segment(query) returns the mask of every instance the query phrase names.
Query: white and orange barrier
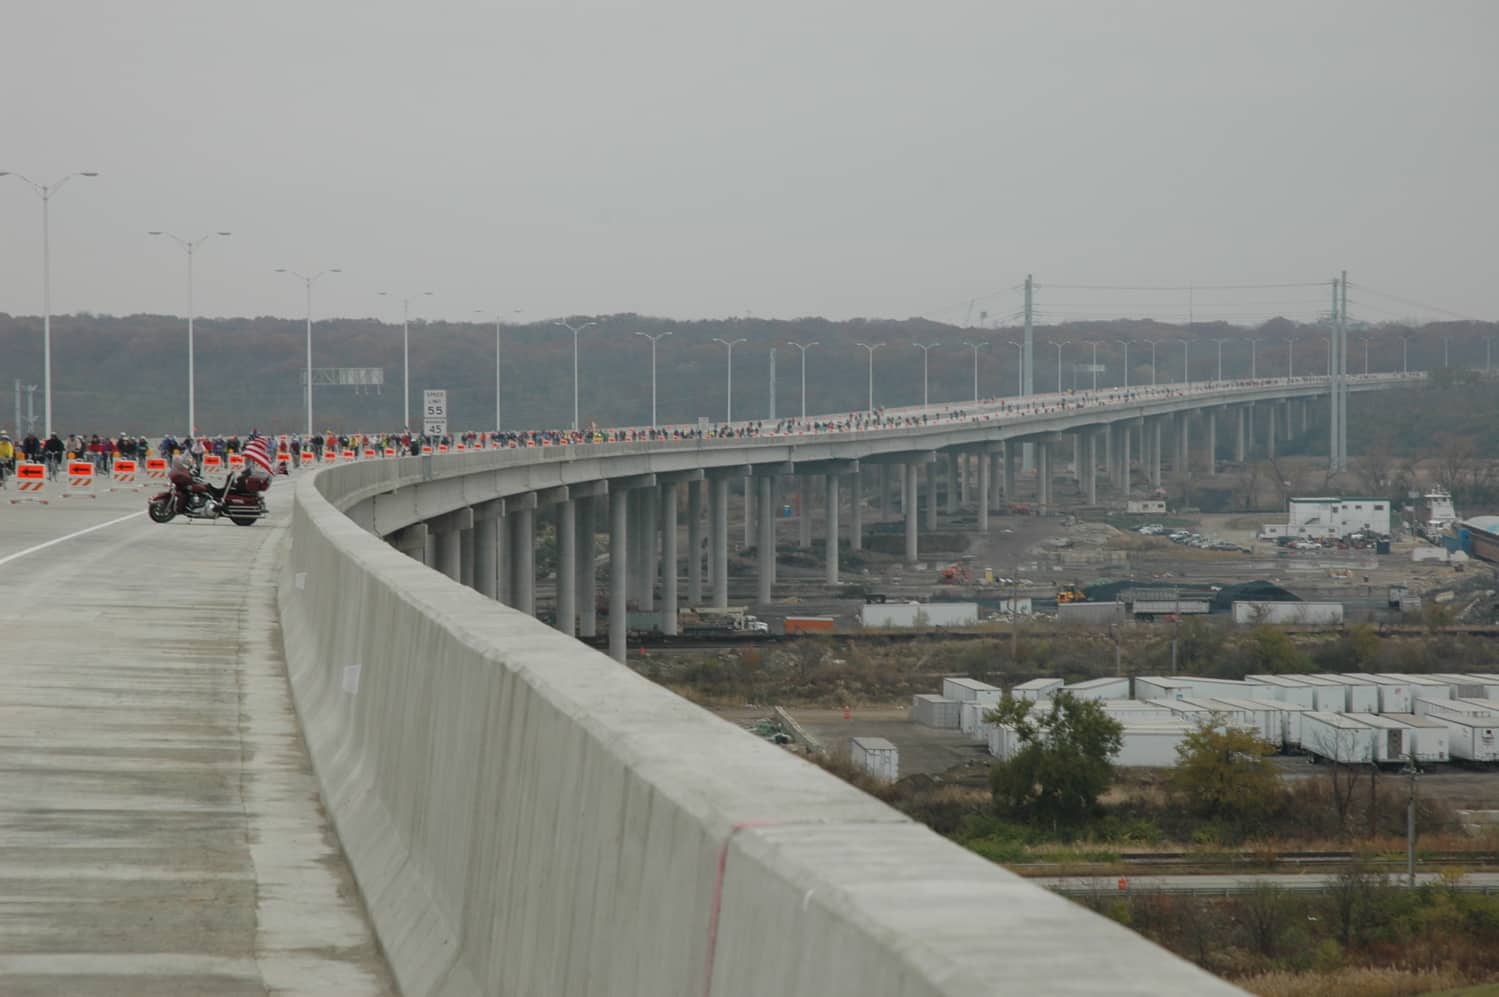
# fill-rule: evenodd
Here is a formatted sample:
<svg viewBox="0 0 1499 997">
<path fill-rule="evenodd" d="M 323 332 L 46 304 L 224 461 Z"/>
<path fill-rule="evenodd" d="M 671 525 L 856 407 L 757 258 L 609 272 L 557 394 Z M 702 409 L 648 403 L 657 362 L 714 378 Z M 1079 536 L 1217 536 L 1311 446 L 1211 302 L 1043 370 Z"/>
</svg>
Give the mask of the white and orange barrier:
<svg viewBox="0 0 1499 997">
<path fill-rule="evenodd" d="M 228 466 L 231 472 L 235 472 L 244 470 L 246 458 L 241 454 L 235 454 L 231 453 L 227 460 Z"/>
<path fill-rule="evenodd" d="M 205 475 L 210 473 L 222 471 L 223 467 L 223 460 L 218 454 L 205 454 L 202 463 L 202 470 Z"/>
<path fill-rule="evenodd" d="M 37 462 L 29 462 L 21 461 L 16 464 L 15 485 L 18 494 L 10 499 L 11 505 L 30 501 L 48 505 L 46 494 L 47 478 L 44 464 Z"/>
<path fill-rule="evenodd" d="M 95 467 L 90 461 L 69 461 L 67 466 L 66 485 L 63 497 L 84 497 L 93 498 L 98 497 L 94 491 L 95 477 Z"/>
<path fill-rule="evenodd" d="M 340 452 L 340 458 L 346 462 L 351 462 L 355 460 L 357 455 L 355 450 L 351 449 L 345 449 Z"/>
<path fill-rule="evenodd" d="M 300 452 L 300 463 L 303 465 L 309 465 L 315 463 L 315 453 L 311 450 L 305 449 Z"/>
<path fill-rule="evenodd" d="M 168 461 L 164 458 L 147 458 L 145 462 L 145 478 L 147 484 L 164 483 L 168 480 Z"/>
<path fill-rule="evenodd" d="M 424 444 L 421 447 L 421 453 L 424 455 L 430 455 L 433 453 L 433 449 L 430 445 Z"/>
<path fill-rule="evenodd" d="M 113 464 L 112 475 L 114 484 L 111 490 L 125 490 L 137 487 L 138 465 L 134 459 L 116 459 Z"/>
<path fill-rule="evenodd" d="M 379 456 L 378 451 L 372 447 L 365 447 L 362 452 L 363 457 L 367 459 L 372 459 Z"/>
<path fill-rule="evenodd" d="M 388 458 L 396 456 L 396 448 L 388 446 L 384 448 L 384 456 Z"/>
</svg>

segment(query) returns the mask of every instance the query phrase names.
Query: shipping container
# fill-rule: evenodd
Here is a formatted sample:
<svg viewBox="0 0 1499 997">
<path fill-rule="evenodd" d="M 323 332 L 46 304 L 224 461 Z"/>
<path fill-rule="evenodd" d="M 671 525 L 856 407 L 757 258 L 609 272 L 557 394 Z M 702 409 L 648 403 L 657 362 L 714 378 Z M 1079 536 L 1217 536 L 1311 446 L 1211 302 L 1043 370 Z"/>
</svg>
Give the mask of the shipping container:
<svg viewBox="0 0 1499 997">
<path fill-rule="evenodd" d="M 1345 675 L 1329 673 L 1312 676 L 1314 678 L 1322 678 L 1343 685 L 1346 693 L 1345 700 L 1341 707 L 1333 712 L 1379 712 L 1379 693 L 1375 683 L 1352 678 Z"/>
<path fill-rule="evenodd" d="M 1038 700 L 1051 697 L 1057 690 L 1063 687 L 1063 680 L 1059 678 L 1037 678 L 1014 686 L 1011 691 L 1013 698 L 1028 700 Z"/>
<path fill-rule="evenodd" d="M 1183 598 L 1164 600 L 1137 600 L 1129 606 L 1134 615 L 1150 617 L 1170 615 L 1204 615 L 1210 613 L 1211 605 L 1208 600 Z"/>
<path fill-rule="evenodd" d="M 932 694 L 921 694 L 913 697 L 910 715 L 912 722 L 930 727 L 942 729 L 958 729 L 960 722 L 960 705 L 959 701 Z"/>
<path fill-rule="evenodd" d="M 1344 714 L 1315 711 L 1302 714 L 1302 750 L 1332 761 L 1349 764 L 1368 764 L 1373 762 L 1375 729 Z"/>
<path fill-rule="evenodd" d="M 1056 618 L 1059 624 L 1100 626 L 1123 623 L 1128 619 L 1125 604 L 1118 602 L 1075 602 L 1058 604 Z"/>
<path fill-rule="evenodd" d="M 1125 699 L 1130 697 L 1130 679 L 1125 677 L 1104 677 L 1080 682 L 1065 686 L 1059 691 L 1065 691 L 1080 699 L 1108 700 L 1117 699 Z"/>
<path fill-rule="evenodd" d="M 944 677 L 941 696 L 962 702 L 977 702 L 992 706 L 998 704 L 1003 695 L 1002 688 L 981 681 L 964 677 Z"/>
<path fill-rule="evenodd" d="M 1235 624 L 1255 624 L 1340 625 L 1344 619 L 1344 608 L 1342 603 L 1322 602 L 1234 601 L 1231 607 Z"/>
<path fill-rule="evenodd" d="M 1383 674 L 1361 673 L 1346 673 L 1350 679 L 1367 682 L 1375 687 L 1379 704 L 1377 709 L 1368 711 L 1381 713 L 1394 712 L 1412 712 L 1412 690 L 1410 684 L 1403 679 Z M 1351 709 L 1347 712 L 1361 712 Z"/>
<path fill-rule="evenodd" d="M 1450 730 L 1446 724 L 1434 719 L 1413 714 L 1385 714 L 1388 719 L 1396 720 L 1410 727 L 1412 731 L 1410 744 L 1417 763 L 1445 763 L 1450 761 Z"/>
<path fill-rule="evenodd" d="M 789 634 L 824 633 L 833 633 L 836 628 L 836 618 L 829 616 L 790 616 L 784 620 L 784 633 Z"/>
<path fill-rule="evenodd" d="M 995 611 L 1000 614 L 1028 616 L 1033 614 L 1033 605 L 1031 597 L 1007 597 L 999 600 Z"/>
<path fill-rule="evenodd" d="M 1428 718 L 1446 725 L 1449 729 L 1449 750 L 1452 758 L 1480 762 L 1499 762 L 1499 716 L 1463 716 L 1434 713 L 1427 714 Z"/>
<path fill-rule="evenodd" d="M 867 604 L 862 607 L 861 618 L 863 626 L 871 628 L 914 628 L 962 626 L 975 625 L 978 621 L 977 603 L 901 603 Z"/>
<path fill-rule="evenodd" d="M 1306 713 L 1313 712 L 1312 708 L 1300 704 L 1287 702 L 1273 702 L 1268 704 L 1279 712 L 1281 720 L 1281 744 L 1285 750 L 1299 750 L 1302 745 L 1302 718 Z"/>
<path fill-rule="evenodd" d="M 887 739 L 875 737 L 856 737 L 851 739 L 850 746 L 851 760 L 855 766 L 885 782 L 895 782 L 899 777 L 898 749 Z"/>
<path fill-rule="evenodd" d="M 1246 683 L 1269 691 L 1269 697 L 1281 702 L 1294 703 L 1312 709 L 1318 709 L 1316 699 L 1316 687 L 1294 676 L 1272 675 L 1259 674 L 1246 676 Z M 1252 698 L 1268 698 L 1261 695 L 1256 695 Z"/>
<path fill-rule="evenodd" d="M 1193 729 L 1191 725 L 1182 723 L 1160 722 L 1123 728 L 1120 751 L 1111 761 L 1117 767 L 1173 767 L 1179 762 L 1177 748 Z"/>
<path fill-rule="evenodd" d="M 1407 761 L 1407 756 L 1413 749 L 1407 740 L 1413 732 L 1408 725 L 1380 714 L 1355 713 L 1346 715 L 1365 724 L 1376 730 L 1372 743 L 1375 762 L 1381 764 L 1397 764 Z"/>
<path fill-rule="evenodd" d="M 1246 681 L 1211 678 L 1195 676 L 1176 676 L 1190 682 L 1192 689 L 1191 695 L 1202 697 L 1225 697 L 1247 699 L 1270 699 L 1275 698 L 1269 691 Z"/>
</svg>

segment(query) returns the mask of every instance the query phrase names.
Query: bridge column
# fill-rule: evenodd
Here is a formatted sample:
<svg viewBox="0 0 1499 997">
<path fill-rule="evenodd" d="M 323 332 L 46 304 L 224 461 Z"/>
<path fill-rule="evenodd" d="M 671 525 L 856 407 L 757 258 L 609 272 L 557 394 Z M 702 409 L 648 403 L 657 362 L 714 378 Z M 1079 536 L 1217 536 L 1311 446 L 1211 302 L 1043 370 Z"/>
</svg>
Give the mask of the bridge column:
<svg viewBox="0 0 1499 997">
<path fill-rule="evenodd" d="M 728 528 L 728 477 L 721 476 L 712 479 L 712 555 L 710 559 L 713 565 L 713 606 L 724 609 L 728 604 L 728 552 L 727 548 Z"/>
<path fill-rule="evenodd" d="M 648 577 L 646 543 L 648 532 L 645 526 L 649 512 L 644 491 L 632 490 L 629 494 L 627 505 L 629 519 L 626 537 L 626 545 L 629 567 L 628 587 L 640 611 L 653 611 L 653 597 Z"/>
<path fill-rule="evenodd" d="M 1301 425 L 1301 430 L 1304 435 L 1308 430 L 1308 425 L 1309 411 L 1310 407 L 1306 399 L 1302 399 L 1300 403 Z"/>
<path fill-rule="evenodd" d="M 513 606 L 512 571 L 508 555 L 511 547 L 511 514 L 507 509 L 502 511 L 496 523 L 496 565 L 497 569 L 496 600 L 507 606 Z"/>
<path fill-rule="evenodd" d="M 880 521 L 885 521 L 888 517 L 889 477 L 889 464 L 880 464 L 878 478 L 878 516 Z"/>
<path fill-rule="evenodd" d="M 756 521 L 753 515 L 754 485 L 752 477 L 747 476 L 742 480 L 743 494 L 743 533 L 745 550 L 756 545 Z"/>
<path fill-rule="evenodd" d="M 687 602 L 693 606 L 701 605 L 702 600 L 702 491 L 705 486 L 704 481 L 689 481 L 688 486 L 688 546 L 687 569 Z"/>
<path fill-rule="evenodd" d="M 839 475 L 831 470 L 825 477 L 826 486 L 825 533 L 826 538 L 825 561 L 826 572 L 825 581 L 830 586 L 839 584 L 839 511 L 840 498 Z"/>
<path fill-rule="evenodd" d="M 660 486 L 658 501 L 660 512 L 660 527 L 662 551 L 662 630 L 667 636 L 676 635 L 678 631 L 678 548 L 677 531 L 677 487 L 675 482 L 669 482 Z"/>
<path fill-rule="evenodd" d="M 655 611 L 655 596 L 660 568 L 659 542 L 660 498 L 659 486 L 640 490 L 643 497 L 642 525 L 644 584 L 642 610 Z"/>
<path fill-rule="evenodd" d="M 428 528 L 425 523 L 416 523 L 395 532 L 388 537 L 388 542 L 400 552 L 419 562 L 424 562 L 428 539 Z"/>
<path fill-rule="evenodd" d="M 557 563 L 555 597 L 556 620 L 554 626 L 564 634 L 572 637 L 576 632 L 576 576 L 577 562 L 575 501 L 564 501 L 553 506 L 557 544 Z"/>
<path fill-rule="evenodd" d="M 608 642 L 610 656 L 621 662 L 626 660 L 627 613 L 629 564 L 628 548 L 629 492 L 622 488 L 610 491 L 609 500 L 610 519 L 609 542 L 609 591 Z"/>
<path fill-rule="evenodd" d="M 801 474 L 796 477 L 798 490 L 798 546 L 802 549 L 811 549 L 811 530 L 813 497 L 815 486 L 810 475 Z"/>
<path fill-rule="evenodd" d="M 773 496 L 774 475 L 764 474 L 756 478 L 758 486 L 759 539 L 757 544 L 758 552 L 758 602 L 763 605 L 771 602 L 775 563 L 775 549 L 774 530 L 775 526 Z"/>
<path fill-rule="evenodd" d="M 863 500 L 862 479 L 862 470 L 857 470 L 850 475 L 849 483 L 850 487 L 850 518 L 849 531 L 851 551 L 862 551 Z"/>
<path fill-rule="evenodd" d="M 955 516 L 959 510 L 960 498 L 959 492 L 961 487 L 960 481 L 962 473 L 961 461 L 963 457 L 958 453 L 950 453 L 945 464 L 947 482 L 946 497 L 947 516 L 951 517 Z"/>
<path fill-rule="evenodd" d="M 1150 437 L 1149 449 L 1150 453 L 1150 482 L 1153 488 L 1160 488 L 1162 480 L 1161 470 L 1162 430 L 1163 422 L 1161 418 L 1154 418 L 1149 423 Z"/>
<path fill-rule="evenodd" d="M 1129 423 L 1125 423 L 1120 426 L 1119 455 L 1119 487 L 1121 494 L 1127 498 L 1130 493 L 1132 485 L 1131 449 L 1133 429 Z"/>
<path fill-rule="evenodd" d="M 498 534 L 504 511 L 504 499 L 497 499 L 481 503 L 473 507 L 474 523 L 474 541 L 472 586 L 480 594 L 492 599 L 498 595 L 499 547 Z"/>
<path fill-rule="evenodd" d="M 915 463 L 902 464 L 903 507 L 905 518 L 905 560 L 907 564 L 914 564 L 918 558 L 917 499 L 917 479 L 919 472 L 919 465 Z"/>
<path fill-rule="evenodd" d="M 1017 459 L 1024 448 L 1017 440 L 1005 441 L 1003 459 L 1003 483 L 1005 496 L 1008 501 L 1012 503 L 1016 501 L 1016 471 Z"/>
<path fill-rule="evenodd" d="M 462 540 L 461 531 L 473 528 L 473 514 L 471 509 L 463 508 L 428 521 L 429 537 L 435 535 L 434 567 L 453 581 L 461 581 Z"/>
<path fill-rule="evenodd" d="M 1216 476 L 1216 458 L 1217 448 L 1216 425 L 1216 410 L 1210 409 L 1205 412 L 1207 427 L 1206 453 L 1207 457 L 1207 472 L 1209 476 Z"/>
<path fill-rule="evenodd" d="M 992 455 L 986 452 L 980 452 L 977 456 L 977 481 L 976 510 L 978 532 L 985 533 L 989 532 L 990 491 L 991 483 L 990 479 Z"/>
<path fill-rule="evenodd" d="M 1179 435 L 1179 455 L 1176 463 L 1179 472 L 1184 479 L 1190 477 L 1191 471 L 1191 448 L 1190 444 L 1191 428 L 1191 412 L 1181 412 L 1178 417 Z"/>
<path fill-rule="evenodd" d="M 925 485 L 926 496 L 925 513 L 925 529 L 929 532 L 935 532 L 937 527 L 937 511 L 938 491 L 937 486 L 938 464 L 934 461 L 926 464 Z"/>
<path fill-rule="evenodd" d="M 1247 460 L 1246 445 L 1246 419 L 1247 409 L 1241 406 L 1235 408 L 1236 418 L 1235 458 L 1237 463 L 1243 464 Z"/>
<path fill-rule="evenodd" d="M 1268 458 L 1273 460 L 1276 456 L 1277 428 L 1277 406 L 1273 404 L 1267 406 L 1268 411 L 1267 454 Z"/>
<path fill-rule="evenodd" d="M 575 559 L 574 575 L 576 586 L 575 602 L 578 613 L 578 634 L 583 637 L 594 637 L 597 633 L 597 601 L 595 563 L 595 510 L 593 497 L 582 497 L 573 503 L 575 520 L 574 531 Z"/>
<path fill-rule="evenodd" d="M 1289 441 L 1293 436 L 1292 413 L 1292 404 L 1290 400 L 1286 400 L 1283 407 L 1284 421 L 1284 440 Z"/>
<path fill-rule="evenodd" d="M 1002 511 L 1000 501 L 1004 486 L 1004 475 L 1002 451 L 986 453 L 984 460 L 989 464 L 989 478 L 990 482 L 989 499 L 989 509 L 991 513 Z M 1006 445 L 1000 444 L 1001 449 Z"/>
<path fill-rule="evenodd" d="M 1253 403 L 1249 403 L 1246 407 L 1246 416 L 1245 420 L 1246 430 L 1246 447 L 1248 452 L 1253 452 L 1256 446 L 1255 441 L 1256 436 L 1255 425 L 1255 407 Z"/>
<path fill-rule="evenodd" d="M 1098 445 L 1098 434 L 1096 430 L 1092 430 L 1085 433 L 1084 456 L 1084 479 L 1087 502 L 1091 506 L 1097 506 L 1097 491 L 1096 460 Z"/>
<path fill-rule="evenodd" d="M 474 575 L 474 556 L 475 552 L 474 529 L 459 529 L 459 582 L 467 587 L 472 587 Z"/>
<path fill-rule="evenodd" d="M 517 507 L 506 516 L 511 525 L 509 562 L 512 570 L 512 592 L 514 608 L 529 615 L 535 615 L 535 535 L 534 520 L 536 504 L 535 493 L 519 498 Z M 511 508 L 516 499 L 508 499 L 507 510 Z"/>
</svg>

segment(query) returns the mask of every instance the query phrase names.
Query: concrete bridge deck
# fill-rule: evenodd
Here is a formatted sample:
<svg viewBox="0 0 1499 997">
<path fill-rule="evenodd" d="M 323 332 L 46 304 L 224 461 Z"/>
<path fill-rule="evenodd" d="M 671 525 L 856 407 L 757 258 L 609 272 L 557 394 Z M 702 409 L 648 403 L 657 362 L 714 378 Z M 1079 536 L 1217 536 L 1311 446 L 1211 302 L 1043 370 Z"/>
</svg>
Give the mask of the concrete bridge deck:
<svg viewBox="0 0 1499 997">
<path fill-rule="evenodd" d="M 0 491 L 0 880 L 0 992 L 63 994 L 386 994 L 395 990 L 325 812 L 287 689 L 275 602 L 275 572 L 283 551 L 290 488 L 272 492 L 273 520 L 245 530 L 223 523 L 150 524 L 138 493 L 11 506 L 14 490 Z"/>
</svg>

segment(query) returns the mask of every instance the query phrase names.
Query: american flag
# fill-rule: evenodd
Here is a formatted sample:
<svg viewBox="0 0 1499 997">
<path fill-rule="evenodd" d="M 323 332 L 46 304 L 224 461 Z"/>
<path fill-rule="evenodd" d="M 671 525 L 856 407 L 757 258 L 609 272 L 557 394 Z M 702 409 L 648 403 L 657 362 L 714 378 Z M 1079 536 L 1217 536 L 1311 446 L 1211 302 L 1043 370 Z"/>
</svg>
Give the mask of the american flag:
<svg viewBox="0 0 1499 997">
<path fill-rule="evenodd" d="M 254 464 L 268 473 L 273 473 L 273 467 L 267 442 L 264 437 L 257 437 L 246 444 L 244 450 L 244 456 L 248 462 Z"/>
</svg>

